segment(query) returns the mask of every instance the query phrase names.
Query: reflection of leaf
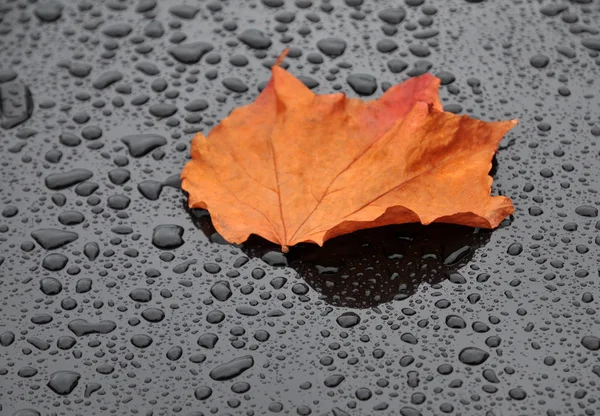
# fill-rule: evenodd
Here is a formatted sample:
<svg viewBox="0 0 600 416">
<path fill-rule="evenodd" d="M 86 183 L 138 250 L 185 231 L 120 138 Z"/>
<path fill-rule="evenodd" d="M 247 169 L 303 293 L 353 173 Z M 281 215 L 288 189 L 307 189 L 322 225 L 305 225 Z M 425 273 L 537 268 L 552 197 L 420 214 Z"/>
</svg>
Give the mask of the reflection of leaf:
<svg viewBox="0 0 600 416">
<path fill-rule="evenodd" d="M 287 255 L 290 266 L 314 289 L 319 292 L 325 301 L 335 306 L 362 308 L 374 307 L 382 303 L 408 298 L 415 293 L 421 283 L 434 284 L 447 279 L 470 260 L 475 250 L 488 242 L 490 235 L 490 231 L 480 230 L 476 232 L 471 228 L 446 224 L 437 224 L 427 227 L 414 224 L 406 224 L 361 231 L 349 236 L 341 236 L 317 249 L 305 244 L 294 249 Z M 327 271 L 323 274 L 323 267 L 328 267 Z"/>
<path fill-rule="evenodd" d="M 402 224 L 357 231 L 350 235 L 343 235 L 328 241 L 321 248 L 311 244 L 299 244 L 284 257 L 279 253 L 280 258 L 315 290 L 325 302 L 334 306 L 360 308 L 369 308 L 395 300 L 405 299 L 413 295 L 422 283 L 435 284 L 447 279 L 457 281 L 462 276 L 457 272 L 468 263 L 477 249 L 488 243 L 491 231 L 448 224 L 433 224 L 427 227 L 417 224 Z M 263 239 L 251 237 L 240 249 L 249 257 L 266 259 L 276 253 L 277 246 Z M 191 210 L 192 218 L 196 226 L 214 242 L 223 243 L 206 215 L 198 215 L 207 211 Z"/>
<path fill-rule="evenodd" d="M 192 141 L 192 159 L 182 171 L 182 186 L 189 194 L 189 207 L 209 209 L 216 230 L 229 242 L 241 243 L 254 233 L 280 245 L 283 249 L 301 242 L 311 242 L 322 245 L 325 240 L 361 229 L 410 222 L 445 222 L 492 229 L 514 210 L 510 198 L 490 195 L 492 179 L 488 174 L 493 156 L 502 137 L 517 121 L 485 122 L 443 111 L 438 96 L 439 79 L 429 74 L 414 78 L 391 88 L 379 99 L 372 101 L 348 98 L 342 94 L 314 95 L 302 82 L 275 64 L 270 82 L 254 103 L 235 110 L 205 137 L 199 133 Z"/>
</svg>

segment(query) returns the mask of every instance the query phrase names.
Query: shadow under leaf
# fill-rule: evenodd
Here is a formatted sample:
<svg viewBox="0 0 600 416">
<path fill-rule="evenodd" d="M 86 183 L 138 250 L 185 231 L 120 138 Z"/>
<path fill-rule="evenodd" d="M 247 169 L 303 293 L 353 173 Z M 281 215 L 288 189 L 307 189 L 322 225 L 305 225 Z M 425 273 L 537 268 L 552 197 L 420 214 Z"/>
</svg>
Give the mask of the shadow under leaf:
<svg viewBox="0 0 600 416">
<path fill-rule="evenodd" d="M 369 308 L 395 300 L 401 300 L 410 297 L 422 283 L 435 284 L 449 278 L 459 283 L 465 278 L 457 271 L 471 259 L 476 249 L 486 244 L 490 239 L 491 231 L 449 224 L 433 224 L 426 226 L 418 224 L 402 224 L 362 230 L 328 240 L 322 248 L 314 244 L 302 243 L 290 248 L 290 252 L 284 255 L 280 251 L 279 246 L 254 235 L 239 248 L 250 257 L 257 257 L 272 265 L 292 268 L 320 295 L 322 300 L 333 306 L 357 308 Z M 194 222 L 213 242 L 227 244 L 213 228 L 208 213 L 202 210 L 189 210 Z"/>
</svg>

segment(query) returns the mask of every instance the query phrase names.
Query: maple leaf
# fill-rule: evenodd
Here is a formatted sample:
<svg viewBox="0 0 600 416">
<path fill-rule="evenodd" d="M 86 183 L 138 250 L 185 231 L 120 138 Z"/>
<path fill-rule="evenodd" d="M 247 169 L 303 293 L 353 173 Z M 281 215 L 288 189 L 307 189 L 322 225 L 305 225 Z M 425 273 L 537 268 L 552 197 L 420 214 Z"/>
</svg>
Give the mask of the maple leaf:
<svg viewBox="0 0 600 416">
<path fill-rule="evenodd" d="M 514 210 L 511 200 L 504 196 L 491 196 L 491 162 L 501 139 L 518 121 L 487 122 L 443 111 L 438 94 L 440 79 L 428 74 L 413 78 L 390 88 L 377 100 L 366 101 L 347 97 L 343 94 L 316 95 L 299 80 L 279 66 L 284 54 L 273 67 L 270 81 L 253 103 L 235 109 L 205 136 L 199 132 L 192 140 L 191 158 L 182 171 L 182 188 L 189 193 L 189 207 L 207 209 L 217 231 L 230 243 L 242 243 L 253 233 L 282 246 L 283 251 L 300 242 L 311 242 L 321 245 L 330 238 L 362 229 L 394 224 L 418 222 L 425 224 L 439 222 L 493 229 Z"/>
</svg>

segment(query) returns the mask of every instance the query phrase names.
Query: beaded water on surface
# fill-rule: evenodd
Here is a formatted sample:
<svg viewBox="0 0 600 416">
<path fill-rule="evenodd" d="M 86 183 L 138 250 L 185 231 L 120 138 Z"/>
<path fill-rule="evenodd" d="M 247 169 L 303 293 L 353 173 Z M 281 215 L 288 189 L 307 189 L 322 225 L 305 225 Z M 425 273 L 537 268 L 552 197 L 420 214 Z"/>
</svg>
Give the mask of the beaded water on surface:
<svg viewBox="0 0 600 416">
<path fill-rule="evenodd" d="M 600 409 L 600 324 L 598 320 L 600 227 L 599 156 L 600 5 L 599 1 L 369 0 L 135 0 L 6 0 L 0 3 L 0 368 L 0 415 L 262 415 L 266 414 L 391 415 L 540 415 L 593 414 Z M 391 85 L 429 71 L 443 80 L 440 92 L 445 110 L 488 120 L 518 118 L 521 123 L 504 138 L 493 165 L 494 193 L 511 196 L 517 212 L 493 232 L 454 226 L 397 226 L 363 231 L 326 242 L 323 248 L 302 244 L 283 256 L 276 247 L 256 237 L 241 246 L 228 245 L 213 229 L 207 212 L 187 210 L 187 198 L 179 187 L 179 173 L 189 157 L 189 142 L 197 130 L 206 133 L 234 108 L 253 101 L 270 76 L 268 69 L 286 46 L 291 50 L 283 65 L 315 92 L 375 98 Z"/>
</svg>

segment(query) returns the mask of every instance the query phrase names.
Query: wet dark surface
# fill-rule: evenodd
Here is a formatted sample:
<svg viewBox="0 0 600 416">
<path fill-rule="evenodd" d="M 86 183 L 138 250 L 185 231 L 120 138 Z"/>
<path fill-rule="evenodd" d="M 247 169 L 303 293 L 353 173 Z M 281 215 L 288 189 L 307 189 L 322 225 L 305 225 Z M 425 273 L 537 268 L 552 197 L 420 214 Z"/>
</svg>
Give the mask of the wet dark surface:
<svg viewBox="0 0 600 416">
<path fill-rule="evenodd" d="M 600 227 L 598 220 L 600 109 L 600 2 L 591 0 L 557 2 L 433 0 L 377 1 L 362 0 L 162 1 L 5 1 L 0 2 L 0 173 L 2 178 L 0 232 L 0 409 L 1 415 L 211 415 L 315 414 L 322 415 L 460 415 L 592 415 L 600 412 L 600 323 L 598 319 Z M 519 118 L 521 123 L 505 138 L 496 159 L 494 192 L 512 196 L 517 212 L 493 232 L 450 226 L 401 226 L 365 231 L 327 242 L 324 248 L 301 244 L 283 256 L 276 247 L 255 237 L 242 246 L 229 246 L 213 230 L 206 212 L 189 212 L 177 177 L 188 157 L 190 141 L 195 131 L 207 132 L 234 107 L 251 102 L 269 77 L 268 68 L 287 45 L 292 49 L 284 65 L 320 94 L 335 91 L 378 97 L 387 86 L 429 70 L 443 80 L 441 95 L 446 109 L 489 120 Z"/>
</svg>

